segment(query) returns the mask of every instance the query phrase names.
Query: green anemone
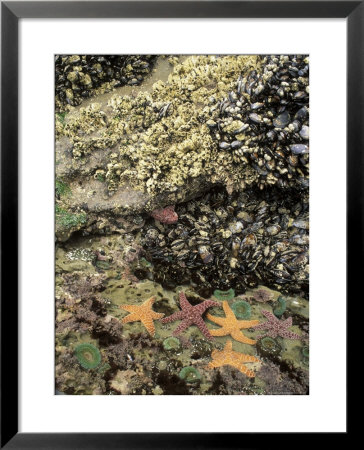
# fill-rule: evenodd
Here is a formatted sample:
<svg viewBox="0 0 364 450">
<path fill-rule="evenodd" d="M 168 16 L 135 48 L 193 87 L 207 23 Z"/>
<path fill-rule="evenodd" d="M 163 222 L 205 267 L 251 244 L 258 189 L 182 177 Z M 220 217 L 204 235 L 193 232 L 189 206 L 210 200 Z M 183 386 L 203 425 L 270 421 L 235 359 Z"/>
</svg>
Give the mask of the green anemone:
<svg viewBox="0 0 364 450">
<path fill-rule="evenodd" d="M 275 339 L 268 336 L 265 336 L 257 341 L 257 348 L 258 352 L 264 356 L 278 356 L 282 349 L 278 342 Z"/>
<path fill-rule="evenodd" d="M 180 349 L 181 345 L 181 343 L 179 339 L 175 337 L 167 337 L 163 342 L 163 348 L 167 351 L 176 351 Z"/>
<path fill-rule="evenodd" d="M 198 371 L 198 370 L 191 366 L 187 366 L 187 367 L 182 368 L 180 372 L 179 373 L 179 378 L 183 380 L 187 383 L 196 383 L 200 381 L 201 379 L 201 375 Z"/>
<path fill-rule="evenodd" d="M 100 364 L 101 360 L 101 355 L 99 349 L 93 345 L 88 343 L 84 343 L 77 346 L 74 351 L 77 358 L 81 366 L 86 369 L 92 369 L 96 367 Z"/>
<path fill-rule="evenodd" d="M 219 290 L 218 289 L 214 291 L 214 295 L 217 299 L 222 301 L 226 300 L 230 300 L 234 298 L 235 297 L 235 293 L 234 289 L 230 288 L 230 289 L 225 291 Z"/>
<path fill-rule="evenodd" d="M 251 315 L 251 307 L 249 303 L 243 300 L 239 300 L 239 301 L 233 303 L 231 307 L 235 315 L 238 319 L 249 319 Z"/>
<path fill-rule="evenodd" d="M 277 301 L 278 305 L 273 311 L 274 315 L 278 317 L 282 316 L 283 314 L 286 310 L 286 299 L 285 301 L 284 297 L 280 296 Z"/>
</svg>

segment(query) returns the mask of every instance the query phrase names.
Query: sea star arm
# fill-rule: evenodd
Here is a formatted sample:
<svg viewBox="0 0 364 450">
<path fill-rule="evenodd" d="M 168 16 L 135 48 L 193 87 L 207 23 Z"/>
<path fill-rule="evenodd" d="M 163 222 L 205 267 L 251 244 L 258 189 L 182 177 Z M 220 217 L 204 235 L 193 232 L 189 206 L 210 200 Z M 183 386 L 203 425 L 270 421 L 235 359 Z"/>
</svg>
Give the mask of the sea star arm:
<svg viewBox="0 0 364 450">
<path fill-rule="evenodd" d="M 217 337 L 226 336 L 228 334 L 224 328 L 222 327 L 223 328 L 215 329 L 210 329 L 209 331 L 212 336 Z"/>
<path fill-rule="evenodd" d="M 209 365 L 206 367 L 210 368 L 216 368 L 220 367 L 224 365 L 224 362 L 223 361 L 213 360 L 208 364 Z"/>
<path fill-rule="evenodd" d="M 205 337 L 209 339 L 210 341 L 212 338 L 212 337 L 207 327 L 202 318 L 198 318 L 200 319 L 194 321 L 195 325 L 198 327 Z"/>
<path fill-rule="evenodd" d="M 238 360 L 243 363 L 252 362 L 262 362 L 259 359 L 252 355 L 244 354 L 239 354 L 238 359 Z"/>
<path fill-rule="evenodd" d="M 249 320 L 251 321 L 245 320 L 238 320 L 239 326 L 239 328 L 250 328 L 255 327 L 259 324 L 259 320 Z"/>
<path fill-rule="evenodd" d="M 222 304 L 225 315 L 227 319 L 236 319 L 234 312 L 232 310 L 229 306 L 228 302 L 225 299 Z"/>
<path fill-rule="evenodd" d="M 126 311 L 131 312 L 136 312 L 140 306 L 136 305 L 120 305 L 120 308 Z"/>
<path fill-rule="evenodd" d="M 265 310 L 261 310 L 261 312 L 269 321 L 273 322 L 277 322 L 278 320 L 274 314 L 269 311 Z"/>
<path fill-rule="evenodd" d="M 240 342 L 252 345 L 256 344 L 256 341 L 251 339 L 247 337 L 240 331 L 232 331 L 231 334 L 232 338 Z"/>
<path fill-rule="evenodd" d="M 289 317 L 283 321 L 282 324 L 285 328 L 290 328 L 292 325 L 292 317 Z"/>
<path fill-rule="evenodd" d="M 281 337 L 291 339 L 302 339 L 300 338 L 302 337 L 297 334 L 288 330 L 281 330 L 279 334 L 280 334 Z"/>
<path fill-rule="evenodd" d="M 266 336 L 273 337 L 271 338 L 276 338 L 278 334 L 276 330 L 271 330 L 273 329 L 269 330 L 268 330 L 266 334 Z"/>
<path fill-rule="evenodd" d="M 255 374 L 252 370 L 248 369 L 245 365 L 240 362 L 232 362 L 231 365 L 246 375 L 251 378 L 255 376 Z"/>
<path fill-rule="evenodd" d="M 179 301 L 181 309 L 187 309 L 191 307 L 191 305 L 188 301 L 184 292 L 181 291 L 179 294 Z"/>
<path fill-rule="evenodd" d="M 141 321 L 142 322 L 144 326 L 151 335 L 154 336 L 155 332 L 155 328 L 153 320 L 149 317 L 145 317 L 147 318 L 142 318 Z"/>
<path fill-rule="evenodd" d="M 232 341 L 230 340 L 228 340 L 225 345 L 224 350 L 224 352 L 228 352 L 232 351 Z"/>
<path fill-rule="evenodd" d="M 140 320 L 138 316 L 135 314 L 132 313 L 128 315 L 123 318 L 121 322 L 123 323 L 123 324 Z"/>
<path fill-rule="evenodd" d="M 163 318 L 161 321 L 163 324 L 175 321 L 176 320 L 181 320 L 183 317 L 183 311 L 177 311 L 170 316 Z"/>
<path fill-rule="evenodd" d="M 176 335 L 180 333 L 190 326 L 192 322 L 191 321 L 191 320 L 186 319 L 182 321 L 175 330 L 174 329 L 173 335 Z"/>
<path fill-rule="evenodd" d="M 260 324 L 256 325 L 253 326 L 255 330 L 265 330 L 267 327 L 268 322 L 266 321 L 267 322 L 258 323 Z"/>
<path fill-rule="evenodd" d="M 151 307 L 153 304 L 155 300 L 155 296 L 153 296 L 145 302 L 144 305 L 148 307 L 148 308 L 152 308 Z"/>
<path fill-rule="evenodd" d="M 160 319 L 160 318 L 164 317 L 164 313 L 158 313 L 152 310 L 151 313 L 151 317 L 156 320 L 156 319 Z"/>
<path fill-rule="evenodd" d="M 200 314 L 204 313 L 206 309 L 216 306 L 220 306 L 220 303 L 216 302 L 212 300 L 207 300 L 199 304 L 194 307 L 194 310 Z"/>
<path fill-rule="evenodd" d="M 223 326 L 226 319 L 222 317 L 214 316 L 208 313 L 206 316 L 206 318 L 219 325 Z"/>
</svg>

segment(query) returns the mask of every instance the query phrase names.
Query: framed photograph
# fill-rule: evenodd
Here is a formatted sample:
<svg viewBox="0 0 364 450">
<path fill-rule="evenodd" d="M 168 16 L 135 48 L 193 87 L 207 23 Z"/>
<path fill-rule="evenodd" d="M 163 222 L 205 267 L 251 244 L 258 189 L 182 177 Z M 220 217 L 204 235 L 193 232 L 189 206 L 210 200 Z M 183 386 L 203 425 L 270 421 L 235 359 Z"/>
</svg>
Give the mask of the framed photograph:
<svg viewBox="0 0 364 450">
<path fill-rule="evenodd" d="M 362 264 L 355 263 L 362 254 L 363 148 L 363 3 L 342 1 L 234 2 L 207 1 L 11 2 L 1 3 L 1 213 L 1 448 L 198 448 L 239 448 L 243 436 L 248 446 L 279 433 L 340 433 L 347 437 L 347 301 L 358 280 Z"/>
</svg>

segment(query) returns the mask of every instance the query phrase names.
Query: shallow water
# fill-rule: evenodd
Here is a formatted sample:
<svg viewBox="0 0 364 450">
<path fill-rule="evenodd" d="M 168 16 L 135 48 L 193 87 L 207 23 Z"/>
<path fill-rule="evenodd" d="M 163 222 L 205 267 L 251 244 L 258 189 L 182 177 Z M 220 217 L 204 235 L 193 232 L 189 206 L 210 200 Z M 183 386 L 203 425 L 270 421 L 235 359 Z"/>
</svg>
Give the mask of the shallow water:
<svg viewBox="0 0 364 450">
<path fill-rule="evenodd" d="M 152 339 L 141 322 L 130 322 L 114 332 L 104 325 L 114 320 L 118 322 L 129 314 L 119 307 L 124 304 L 139 305 L 154 295 L 156 299 L 152 309 L 167 316 L 179 310 L 178 292 L 183 291 L 191 303 L 197 304 L 204 299 L 197 295 L 193 285 L 181 285 L 169 290 L 153 280 L 154 265 L 141 256 L 127 266 L 122 264 L 127 244 L 121 234 L 106 237 L 82 238 L 73 239 L 58 249 L 56 254 L 57 284 L 57 297 L 62 298 L 68 291 L 64 287 L 65 279 L 75 273 L 85 277 L 84 284 L 77 278 L 70 284 L 74 296 L 78 292 L 82 295 L 83 289 L 89 287 L 89 278 L 102 277 L 101 290 L 94 295 L 105 309 L 96 320 L 101 320 L 105 329 L 101 334 L 101 341 L 96 327 L 80 314 L 80 320 L 85 322 L 85 330 L 73 332 L 68 329 L 65 338 L 63 332 L 59 332 L 56 339 L 59 362 L 64 354 L 73 359 L 71 365 L 63 367 L 73 382 L 59 383 L 59 389 L 66 393 L 92 394 L 128 394 L 139 393 L 154 394 L 173 393 L 169 380 L 173 383 L 183 367 L 193 366 L 201 376 L 200 382 L 176 387 L 185 394 L 219 394 L 222 388 L 216 382 L 213 371 L 207 369 L 213 349 L 221 351 L 232 336 L 215 337 L 211 342 L 193 325 L 179 335 L 180 347 L 177 352 L 163 350 L 163 342 L 172 335 L 180 321 L 164 325 L 158 320 L 154 321 L 156 332 Z M 256 376 L 250 380 L 235 369 L 225 366 L 222 370 L 224 379 L 222 392 L 234 394 L 281 394 L 306 393 L 307 386 L 294 380 L 298 373 L 308 373 L 308 358 L 302 354 L 307 345 L 307 340 L 284 339 L 277 337 L 276 341 L 281 348 L 278 355 L 262 355 L 255 345 L 246 344 L 233 340 L 233 351 L 254 356 L 261 361 L 248 364 L 250 369 L 255 371 Z M 84 383 L 75 386 L 75 382 L 85 370 L 80 367 L 72 354 L 77 345 L 90 342 L 101 350 L 102 363 L 98 369 L 89 370 L 90 379 L 82 378 Z M 264 321 L 262 310 L 274 311 L 280 292 L 267 288 L 272 298 L 266 303 L 260 303 L 254 300 L 254 293 L 265 286 L 259 286 L 227 301 L 230 306 L 244 298 L 251 306 L 250 320 Z M 302 324 L 307 325 L 308 301 L 302 298 L 285 296 L 288 307 L 281 319 L 294 315 L 294 324 L 289 330 L 303 336 Z M 148 378 L 147 386 L 133 385 L 124 385 L 121 381 L 124 372 L 136 378 L 135 366 L 142 366 L 144 377 Z M 80 302 L 66 308 L 61 303 L 57 320 L 60 326 L 71 317 L 82 303 L 82 296 Z M 99 370 L 115 358 L 114 351 L 125 352 L 124 365 L 116 370 L 112 366 L 105 372 Z M 133 273 L 140 264 L 146 269 L 144 279 L 137 280 Z M 254 339 L 261 333 L 252 328 L 243 331 L 245 336 Z M 215 307 L 208 311 L 212 316 L 224 317 L 223 309 Z M 278 370 L 283 370 L 283 381 L 273 383 L 272 379 Z M 210 330 L 219 328 L 214 322 L 204 320 Z M 116 333 L 120 333 L 114 343 L 112 336 Z M 95 259 L 95 254 L 101 255 L 101 260 Z M 57 378 L 63 380 L 64 373 Z M 212 299 L 222 302 L 213 295 Z M 238 377 L 238 381 L 234 381 L 234 376 Z"/>
</svg>

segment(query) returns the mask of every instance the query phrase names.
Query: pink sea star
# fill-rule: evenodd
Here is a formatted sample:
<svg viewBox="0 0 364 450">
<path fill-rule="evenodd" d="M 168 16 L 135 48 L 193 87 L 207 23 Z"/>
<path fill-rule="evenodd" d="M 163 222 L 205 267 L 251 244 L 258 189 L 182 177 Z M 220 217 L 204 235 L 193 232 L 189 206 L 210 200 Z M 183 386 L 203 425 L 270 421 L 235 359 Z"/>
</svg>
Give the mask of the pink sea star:
<svg viewBox="0 0 364 450">
<path fill-rule="evenodd" d="M 198 327 L 205 337 L 211 340 L 212 338 L 210 333 L 203 320 L 202 315 L 209 307 L 217 306 L 221 306 L 219 302 L 216 302 L 212 300 L 206 300 L 198 305 L 192 306 L 188 301 L 186 297 L 184 292 L 179 292 L 179 299 L 181 310 L 161 320 L 163 324 L 164 323 L 168 323 L 177 320 L 182 320 L 182 321 L 172 334 L 177 335 L 191 325 L 195 325 Z"/>
<path fill-rule="evenodd" d="M 174 210 L 174 206 L 172 205 L 164 208 L 158 209 L 154 209 L 156 210 L 152 211 L 151 216 L 162 223 L 169 224 L 173 224 L 177 222 L 178 220 L 178 216 L 176 212 Z"/>
<path fill-rule="evenodd" d="M 274 338 L 278 336 L 289 339 L 301 339 L 301 336 L 288 330 L 292 325 L 292 316 L 284 320 L 279 320 L 275 315 L 270 312 L 266 310 L 261 310 L 261 312 L 268 320 L 255 326 L 254 325 L 254 329 L 261 330 L 267 330 L 266 335 Z M 265 335 L 257 337 L 259 338 Z"/>
</svg>

